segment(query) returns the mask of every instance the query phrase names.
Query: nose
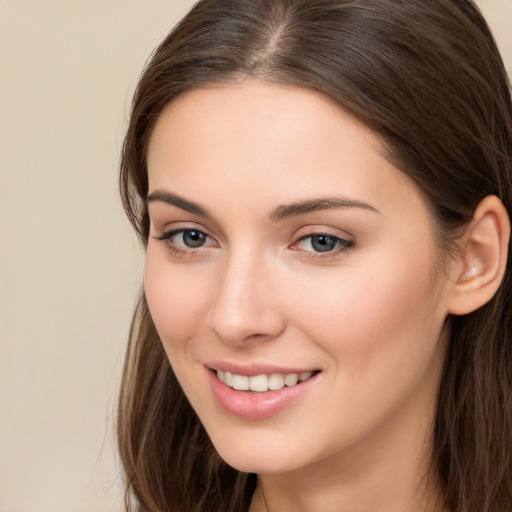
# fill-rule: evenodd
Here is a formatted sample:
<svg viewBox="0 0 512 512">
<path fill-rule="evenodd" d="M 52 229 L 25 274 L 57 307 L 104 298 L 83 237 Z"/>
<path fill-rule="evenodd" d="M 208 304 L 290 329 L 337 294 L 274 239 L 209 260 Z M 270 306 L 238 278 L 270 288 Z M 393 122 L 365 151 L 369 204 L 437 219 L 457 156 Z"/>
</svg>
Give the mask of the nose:
<svg viewBox="0 0 512 512">
<path fill-rule="evenodd" d="M 223 342 L 235 346 L 245 346 L 249 343 L 269 341 L 279 336 L 285 329 L 285 315 L 278 303 L 279 287 L 271 262 L 265 263 L 253 252 L 246 250 L 241 254 L 232 254 L 225 263 L 219 279 L 219 287 L 216 291 L 209 318 L 209 327 Z"/>
</svg>

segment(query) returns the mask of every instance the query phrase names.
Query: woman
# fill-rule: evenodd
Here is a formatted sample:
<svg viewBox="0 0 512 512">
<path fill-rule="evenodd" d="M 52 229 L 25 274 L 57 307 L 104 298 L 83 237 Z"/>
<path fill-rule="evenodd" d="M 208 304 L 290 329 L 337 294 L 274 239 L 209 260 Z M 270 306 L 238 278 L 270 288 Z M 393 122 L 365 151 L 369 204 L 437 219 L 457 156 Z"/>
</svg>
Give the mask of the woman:
<svg viewBox="0 0 512 512">
<path fill-rule="evenodd" d="M 472 1 L 463 0 L 201 0 L 156 50 L 138 84 L 121 162 L 121 190 L 125 208 L 147 251 L 144 287 L 133 321 L 120 398 L 119 445 L 127 480 L 128 509 L 148 511 L 415 511 L 504 512 L 512 509 L 511 417 L 511 272 L 509 263 L 512 159 L 512 112 L 508 79 L 489 30 Z"/>
</svg>

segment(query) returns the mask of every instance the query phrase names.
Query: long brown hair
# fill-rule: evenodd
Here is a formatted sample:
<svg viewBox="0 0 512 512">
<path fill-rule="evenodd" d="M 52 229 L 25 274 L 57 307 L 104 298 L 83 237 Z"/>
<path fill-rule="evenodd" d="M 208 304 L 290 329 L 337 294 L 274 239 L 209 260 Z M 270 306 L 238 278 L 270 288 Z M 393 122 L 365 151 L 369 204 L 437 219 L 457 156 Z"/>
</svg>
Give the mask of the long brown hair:
<svg viewBox="0 0 512 512">
<path fill-rule="evenodd" d="M 434 219 L 441 247 L 446 251 L 470 220 L 477 205 L 486 195 L 497 195 L 512 214 L 512 111 L 509 81 L 491 33 L 474 3 L 469 0 L 201 0 L 156 49 L 138 84 L 122 153 L 120 185 L 125 211 L 144 245 L 147 241 L 149 228 L 146 200 L 148 185 L 146 162 L 148 142 L 155 124 L 164 107 L 185 91 L 218 82 L 237 82 L 249 77 L 272 83 L 306 87 L 319 91 L 356 116 L 383 139 L 392 162 L 415 181 L 425 197 Z M 119 450 L 126 475 L 127 509 L 157 512 L 247 511 L 257 477 L 231 469 L 219 458 L 178 384 L 161 345 L 142 292 L 134 317 L 126 358 L 119 404 L 118 425 Z M 431 467 L 442 482 L 445 503 L 455 512 L 509 512 L 512 508 L 512 275 L 510 258 L 503 283 L 492 300 L 473 314 L 451 318 L 452 334 L 439 393 Z"/>
</svg>

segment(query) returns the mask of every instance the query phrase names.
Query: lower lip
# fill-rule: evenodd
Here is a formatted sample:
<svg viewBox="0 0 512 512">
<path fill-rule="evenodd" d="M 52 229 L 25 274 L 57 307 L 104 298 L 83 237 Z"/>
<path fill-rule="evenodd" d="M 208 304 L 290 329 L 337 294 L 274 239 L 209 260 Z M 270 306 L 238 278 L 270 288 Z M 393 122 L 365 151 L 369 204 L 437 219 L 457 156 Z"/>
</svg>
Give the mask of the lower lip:
<svg viewBox="0 0 512 512">
<path fill-rule="evenodd" d="M 314 375 L 305 381 L 290 387 L 286 386 L 279 390 L 270 390 L 266 392 L 256 392 L 238 391 L 226 385 L 220 381 L 214 371 L 208 370 L 212 392 L 217 401 L 224 410 L 232 415 L 252 420 L 261 419 L 271 416 L 278 413 L 288 407 L 306 393 L 317 380 L 319 374 Z"/>
</svg>

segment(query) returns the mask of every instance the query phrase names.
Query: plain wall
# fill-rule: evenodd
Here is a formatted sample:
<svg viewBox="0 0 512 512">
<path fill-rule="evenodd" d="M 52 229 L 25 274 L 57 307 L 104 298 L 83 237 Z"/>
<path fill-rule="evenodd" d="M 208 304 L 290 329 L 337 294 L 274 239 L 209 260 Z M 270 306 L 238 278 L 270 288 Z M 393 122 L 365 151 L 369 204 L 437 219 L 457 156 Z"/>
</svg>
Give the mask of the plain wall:
<svg viewBox="0 0 512 512">
<path fill-rule="evenodd" d="M 142 66 L 152 49 L 191 4 L 191 0 L 152 1 L 148 0 L 76 0 L 48 1 L 0 0 L 0 511 L 5 512 L 120 512 L 122 500 L 113 439 L 113 413 L 131 312 L 141 282 L 142 254 L 123 214 L 117 192 L 117 166 L 130 96 Z M 512 66 L 512 0 L 480 0 L 480 4 L 495 31 L 510 73 Z"/>
</svg>

